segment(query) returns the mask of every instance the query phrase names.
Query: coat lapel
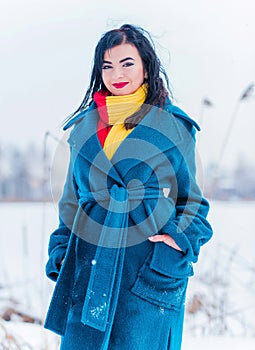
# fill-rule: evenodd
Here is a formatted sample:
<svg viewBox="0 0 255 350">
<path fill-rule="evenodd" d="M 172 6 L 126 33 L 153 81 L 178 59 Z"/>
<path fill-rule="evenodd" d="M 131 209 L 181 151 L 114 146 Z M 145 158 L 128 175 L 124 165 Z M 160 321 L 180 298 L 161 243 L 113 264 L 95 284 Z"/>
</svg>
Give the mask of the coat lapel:
<svg viewBox="0 0 255 350">
<path fill-rule="evenodd" d="M 97 168 L 108 176 L 110 175 L 115 181 L 120 182 L 121 180 L 119 175 L 111 162 L 106 155 L 99 141 L 97 134 L 97 125 L 99 117 L 97 109 L 90 109 L 79 123 L 73 130 L 70 135 L 68 141 L 70 145 L 77 155 L 81 156 L 87 160 L 90 164 Z"/>
<path fill-rule="evenodd" d="M 158 107 L 153 107 L 149 112 L 121 144 L 116 151 L 111 161 L 120 172 L 123 178 L 134 165 L 134 162 L 125 162 L 125 168 L 118 167 L 122 160 L 127 159 L 131 159 L 152 164 L 157 161 L 159 156 L 164 152 L 176 146 L 181 146 L 183 142 L 182 130 L 181 129 L 183 126 L 178 123 L 173 115 L 167 111 L 159 109 Z"/>
<path fill-rule="evenodd" d="M 112 177 L 115 181 L 120 182 L 125 175 L 135 164 L 131 161 L 125 164 L 125 168 L 117 166 L 125 159 L 131 159 L 143 162 L 150 162 L 159 155 L 171 148 L 182 144 L 183 140 L 183 125 L 177 122 L 176 118 L 167 110 L 163 110 L 153 106 L 151 109 L 138 125 L 134 129 L 124 140 L 117 149 L 111 160 L 108 159 L 101 145 L 97 136 L 97 125 L 99 117 L 96 108 L 90 108 L 85 115 L 71 133 L 68 141 L 73 149 L 80 155 L 90 162 L 90 164 L 99 169 L 107 175 Z"/>
</svg>

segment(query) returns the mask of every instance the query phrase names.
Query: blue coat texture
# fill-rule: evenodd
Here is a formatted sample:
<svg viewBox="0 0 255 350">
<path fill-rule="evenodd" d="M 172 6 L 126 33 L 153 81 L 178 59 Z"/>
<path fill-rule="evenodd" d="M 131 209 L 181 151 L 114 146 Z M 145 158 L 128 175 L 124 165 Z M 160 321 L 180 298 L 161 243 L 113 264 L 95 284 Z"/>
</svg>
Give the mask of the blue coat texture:
<svg viewBox="0 0 255 350">
<path fill-rule="evenodd" d="M 51 234 L 49 244 L 49 259 L 46 266 L 46 275 L 56 283 L 45 322 L 45 327 L 63 336 L 61 349 L 90 349 L 94 350 L 115 349 L 169 349 L 176 350 L 180 349 L 184 307 L 188 278 L 193 275 L 193 263 L 197 262 L 201 246 L 212 237 L 212 229 L 206 218 L 209 210 L 208 201 L 203 197 L 196 180 L 195 147 L 195 137 L 197 124 L 180 109 L 169 102 L 161 109 L 153 106 L 142 120 L 122 142 L 109 161 L 97 137 L 98 112 L 94 103 L 86 110 L 80 113 L 66 125 L 65 129 L 73 126 L 68 142 L 70 146 L 70 163 L 62 196 L 59 202 L 59 227 Z M 182 251 L 178 251 L 162 242 L 153 243 L 148 240 L 149 235 L 168 233 L 175 241 Z"/>
</svg>

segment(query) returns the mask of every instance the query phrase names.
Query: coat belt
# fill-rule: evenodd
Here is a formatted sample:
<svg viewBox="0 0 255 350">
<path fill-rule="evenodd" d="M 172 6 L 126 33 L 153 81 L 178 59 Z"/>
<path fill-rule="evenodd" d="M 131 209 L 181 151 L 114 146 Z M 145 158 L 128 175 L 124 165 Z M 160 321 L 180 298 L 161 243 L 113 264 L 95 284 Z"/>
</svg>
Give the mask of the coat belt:
<svg viewBox="0 0 255 350">
<path fill-rule="evenodd" d="M 94 260 L 92 262 L 92 267 L 85 299 L 82 311 L 81 322 L 101 331 L 106 331 L 111 329 L 117 305 L 120 288 L 123 267 L 125 255 L 125 250 L 128 228 L 129 208 L 130 200 L 157 199 L 164 196 L 163 192 L 158 189 L 152 188 L 144 190 L 144 186 L 122 187 L 118 187 L 115 183 L 110 190 L 107 189 L 92 193 L 84 193 L 79 200 L 81 206 L 88 201 L 102 202 L 108 200 L 109 204 L 106 217 L 103 225 Z"/>
</svg>

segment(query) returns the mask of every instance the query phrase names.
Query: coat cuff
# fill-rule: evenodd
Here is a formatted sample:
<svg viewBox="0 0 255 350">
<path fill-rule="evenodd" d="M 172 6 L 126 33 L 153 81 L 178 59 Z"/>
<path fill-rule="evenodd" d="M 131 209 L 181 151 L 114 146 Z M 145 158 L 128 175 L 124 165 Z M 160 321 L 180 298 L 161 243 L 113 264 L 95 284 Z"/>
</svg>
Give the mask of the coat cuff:
<svg viewBox="0 0 255 350">
<path fill-rule="evenodd" d="M 182 278 L 188 277 L 194 275 L 192 263 L 185 258 L 183 253 L 169 246 L 162 242 L 155 242 L 154 245 L 154 249 L 152 257 L 150 264 L 150 268 L 160 273 L 169 277 Z"/>
<path fill-rule="evenodd" d="M 61 266 L 61 262 L 63 259 L 65 255 L 65 249 L 61 249 L 51 255 L 46 265 L 46 274 L 48 278 L 55 282 L 57 280 L 60 270 Z"/>
</svg>

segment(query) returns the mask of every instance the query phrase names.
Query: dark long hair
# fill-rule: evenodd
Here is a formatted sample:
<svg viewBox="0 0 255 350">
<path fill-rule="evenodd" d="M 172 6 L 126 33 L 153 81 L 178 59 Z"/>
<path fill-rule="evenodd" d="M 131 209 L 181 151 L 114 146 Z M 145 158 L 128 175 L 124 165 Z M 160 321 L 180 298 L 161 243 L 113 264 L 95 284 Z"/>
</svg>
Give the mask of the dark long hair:
<svg viewBox="0 0 255 350">
<path fill-rule="evenodd" d="M 107 90 L 102 79 L 102 70 L 104 53 L 108 50 L 123 43 L 133 44 L 137 49 L 141 57 L 143 63 L 144 69 L 147 73 L 148 77 L 146 80 L 148 90 L 144 104 L 141 109 L 130 116 L 125 121 L 125 125 L 126 129 L 133 128 L 143 117 L 153 105 L 163 106 L 168 95 L 172 96 L 171 90 L 169 84 L 169 80 L 165 70 L 155 52 L 155 46 L 149 33 L 140 27 L 128 24 L 124 24 L 118 29 L 111 30 L 103 34 L 96 47 L 94 55 L 94 61 L 89 85 L 84 98 L 81 104 L 76 111 L 69 116 L 66 121 L 69 121 L 74 115 L 83 110 L 92 103 L 92 99 L 95 92 L 101 89 L 103 90 Z M 164 78 L 167 88 L 165 86 L 162 77 Z"/>
</svg>

